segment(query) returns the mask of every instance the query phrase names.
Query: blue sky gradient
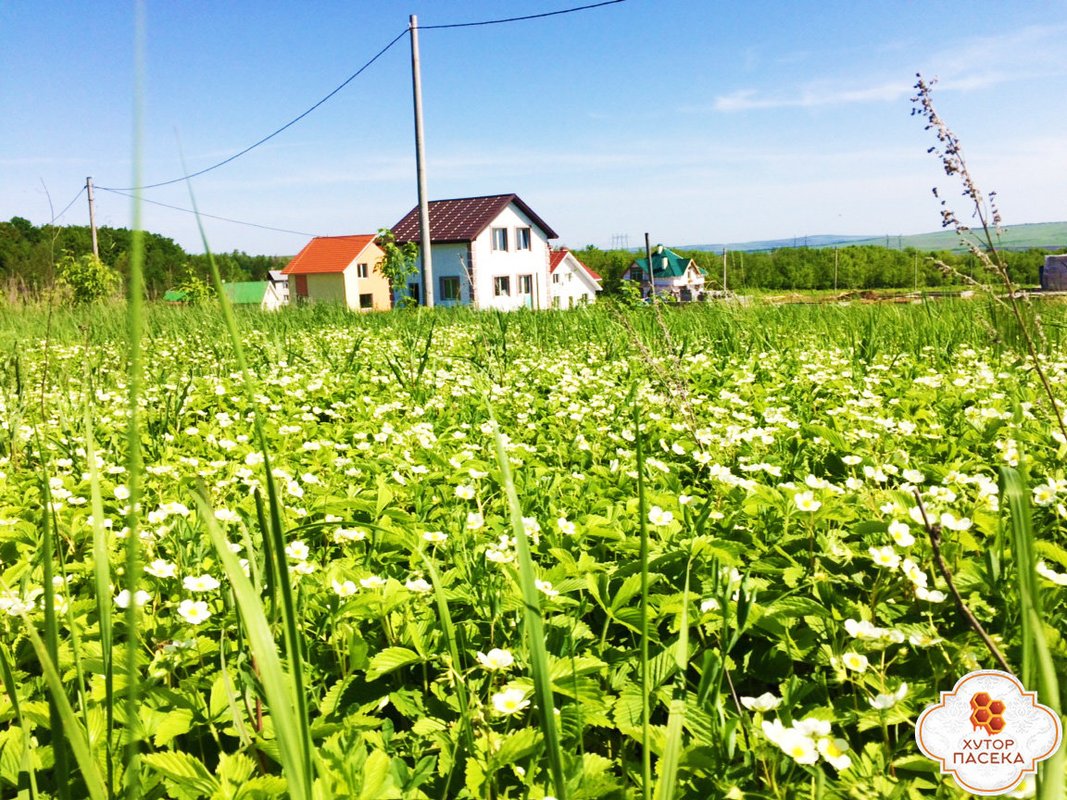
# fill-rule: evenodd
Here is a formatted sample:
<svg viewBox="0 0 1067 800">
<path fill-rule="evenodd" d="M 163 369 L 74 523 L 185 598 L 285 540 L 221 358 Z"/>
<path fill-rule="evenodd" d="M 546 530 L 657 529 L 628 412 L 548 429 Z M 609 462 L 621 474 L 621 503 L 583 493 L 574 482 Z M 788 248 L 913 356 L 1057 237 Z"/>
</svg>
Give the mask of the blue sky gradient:
<svg viewBox="0 0 1067 800">
<path fill-rule="evenodd" d="M 635 247 L 647 230 L 655 241 L 677 245 L 827 234 L 882 235 L 933 231 L 940 223 L 933 185 L 959 196 L 926 149 L 934 139 L 909 112 L 915 72 L 939 79 L 935 99 L 942 115 L 960 136 L 978 185 L 997 192 L 1006 224 L 1067 220 L 1067 134 L 1062 107 L 1067 94 L 1067 3 L 1051 1 L 1009 5 L 993 2 L 695 2 L 688 0 L 629 0 L 599 9 L 509 25 L 420 32 L 429 184 L 432 199 L 516 191 L 572 246 L 607 245 L 620 233 Z M 248 146 L 309 108 L 406 27 L 410 12 L 427 26 L 557 10 L 582 0 L 294 2 L 148 2 L 143 177 L 146 184 L 182 176 L 181 149 L 190 171 L 200 170 Z M 101 187 L 128 187 L 132 183 L 135 7 L 129 3 L 2 1 L 0 5 L 0 91 L 5 119 L 0 127 L 0 220 L 17 215 L 45 224 L 76 195 L 88 175 Z M 416 202 L 409 46 L 406 38 L 316 112 L 254 151 L 192 182 L 200 209 L 207 213 L 315 235 L 366 233 L 397 222 Z M 308 238 L 206 219 L 212 250 L 292 255 Z M 202 250 L 192 214 L 146 204 L 143 225 L 195 252 Z M 98 224 L 129 227 L 131 200 L 98 190 Z M 153 201 L 189 208 L 188 188 L 180 184 L 144 192 Z M 87 224 L 84 197 L 59 221 Z"/>
</svg>

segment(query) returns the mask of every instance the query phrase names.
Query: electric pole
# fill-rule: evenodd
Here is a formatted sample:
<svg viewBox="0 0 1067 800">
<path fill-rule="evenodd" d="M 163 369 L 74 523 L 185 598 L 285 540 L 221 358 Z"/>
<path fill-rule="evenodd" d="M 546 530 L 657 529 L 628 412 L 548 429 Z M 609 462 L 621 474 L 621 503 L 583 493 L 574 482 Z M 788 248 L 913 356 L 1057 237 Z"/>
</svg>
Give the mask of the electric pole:
<svg viewBox="0 0 1067 800">
<path fill-rule="evenodd" d="M 88 199 L 89 213 L 89 219 L 91 231 L 92 245 L 93 255 L 96 260 L 99 260 L 99 254 L 97 230 L 95 220 L 95 207 L 93 189 L 92 176 L 86 178 L 86 186 Z"/>
<path fill-rule="evenodd" d="M 416 150 L 416 160 L 420 229 L 420 243 L 422 266 L 423 302 L 425 306 L 432 308 L 434 304 L 434 294 L 432 278 L 431 236 L 425 168 L 424 139 L 418 38 L 417 15 L 409 15 L 409 28 L 411 40 L 411 54 Z"/>
<path fill-rule="evenodd" d="M 724 298 L 727 291 L 727 250 L 724 246 L 723 255 L 723 288 Z"/>
<path fill-rule="evenodd" d="M 649 273 L 650 293 L 650 297 L 655 297 L 654 275 L 651 251 L 649 233 L 645 231 L 645 247 Z"/>
</svg>

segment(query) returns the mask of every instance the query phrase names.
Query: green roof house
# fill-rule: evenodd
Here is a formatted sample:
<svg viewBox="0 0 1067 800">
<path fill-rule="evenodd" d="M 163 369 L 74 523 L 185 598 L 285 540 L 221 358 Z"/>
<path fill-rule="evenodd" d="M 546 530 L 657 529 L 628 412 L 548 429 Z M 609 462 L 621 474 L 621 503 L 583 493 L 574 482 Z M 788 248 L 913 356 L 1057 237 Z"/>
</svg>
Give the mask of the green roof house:
<svg viewBox="0 0 1067 800">
<path fill-rule="evenodd" d="M 640 281 L 643 296 L 649 296 L 653 291 L 657 296 L 669 295 L 678 300 L 685 301 L 697 299 L 704 292 L 705 277 L 694 261 L 659 245 L 652 253 L 652 282 L 649 281 L 649 258 L 636 258 L 622 276 L 624 280 Z"/>
<path fill-rule="evenodd" d="M 170 289 L 165 292 L 162 299 L 164 302 L 177 303 L 182 303 L 188 301 L 188 291 L 181 289 Z"/>
<path fill-rule="evenodd" d="M 284 300 L 274 283 L 270 281 L 249 281 L 222 284 L 227 297 L 234 306 L 257 306 L 263 310 L 275 310 L 284 304 Z"/>
</svg>

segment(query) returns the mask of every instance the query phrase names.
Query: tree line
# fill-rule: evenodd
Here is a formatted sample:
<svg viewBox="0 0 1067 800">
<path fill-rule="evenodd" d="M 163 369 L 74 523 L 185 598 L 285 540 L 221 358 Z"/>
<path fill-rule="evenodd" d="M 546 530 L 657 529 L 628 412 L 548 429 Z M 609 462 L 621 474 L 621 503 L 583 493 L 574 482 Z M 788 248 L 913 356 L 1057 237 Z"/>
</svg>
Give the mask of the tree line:
<svg viewBox="0 0 1067 800">
<path fill-rule="evenodd" d="M 875 245 L 783 248 L 768 252 L 727 252 L 726 257 L 726 285 L 729 290 L 760 289 L 772 291 L 884 289 L 888 288 L 928 288 L 990 280 L 973 254 L 954 252 L 923 252 L 911 248 L 891 249 Z M 55 284 L 62 265 L 85 258 L 93 250 L 88 226 L 36 226 L 22 217 L 15 217 L 0 224 L 0 283 L 8 297 L 32 297 Z M 210 267 L 205 254 L 190 254 L 168 237 L 146 232 L 144 236 L 144 275 L 149 298 L 160 297 L 166 290 L 210 281 Z M 283 268 L 290 256 L 251 255 L 238 250 L 214 255 L 224 281 L 265 280 L 268 270 Z M 621 276 L 639 254 L 631 250 L 604 250 L 591 246 L 575 252 L 582 262 L 602 276 L 604 293 L 610 295 L 620 292 Z M 99 260 L 111 271 L 115 286 L 126 284 L 133 233 L 128 229 L 103 227 L 98 229 Z M 1035 286 L 1046 251 L 1037 249 L 1001 252 L 1002 257 L 1014 281 L 1021 286 Z M 693 259 L 705 274 L 708 288 L 722 288 L 723 254 L 704 250 L 675 249 L 679 254 Z"/>
<path fill-rule="evenodd" d="M 891 249 L 875 245 L 783 248 L 767 252 L 726 252 L 726 288 L 730 290 L 757 289 L 776 291 L 812 290 L 859 290 L 893 288 L 927 288 L 968 283 L 968 279 L 987 283 L 994 277 L 984 274 L 978 259 L 973 254 L 947 251 L 927 252 L 911 248 Z M 642 254 L 629 250 L 602 250 L 591 246 L 574 254 L 587 266 L 601 275 L 605 293 L 617 293 L 623 272 Z M 1002 251 L 1001 256 L 1014 282 L 1021 286 L 1036 286 L 1039 280 L 1039 270 L 1048 252 L 1038 249 L 1021 251 Z M 709 288 L 722 289 L 724 260 L 721 252 L 672 248 L 677 254 L 693 259 L 703 271 Z"/>
<path fill-rule="evenodd" d="M 24 218 L 14 217 L 9 221 L 0 223 L 0 281 L 9 296 L 33 297 L 54 284 L 64 263 L 82 259 L 93 251 L 89 226 L 36 226 Z M 148 297 L 159 297 L 167 290 L 197 281 L 210 282 L 210 267 L 206 254 L 190 254 L 171 239 L 146 231 L 143 235 L 144 275 Z M 213 255 L 224 281 L 266 280 L 268 270 L 281 268 L 290 260 L 289 256 L 252 255 L 238 250 Z M 128 275 L 133 232 L 123 228 L 100 227 L 98 231 L 98 246 L 101 262 L 113 272 L 117 284 L 124 284 Z"/>
</svg>

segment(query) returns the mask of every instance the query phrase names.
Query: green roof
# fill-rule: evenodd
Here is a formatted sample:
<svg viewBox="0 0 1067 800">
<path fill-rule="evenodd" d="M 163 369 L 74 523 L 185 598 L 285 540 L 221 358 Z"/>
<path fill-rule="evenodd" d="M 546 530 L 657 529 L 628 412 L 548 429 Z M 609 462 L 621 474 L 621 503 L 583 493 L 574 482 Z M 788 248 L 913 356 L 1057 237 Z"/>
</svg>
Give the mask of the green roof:
<svg viewBox="0 0 1067 800">
<path fill-rule="evenodd" d="M 186 290 L 178 289 L 172 289 L 166 291 L 162 299 L 168 302 L 185 302 L 188 298 L 188 293 Z"/>
<path fill-rule="evenodd" d="M 653 252 L 652 256 L 653 268 L 654 277 L 681 277 L 685 275 L 691 259 L 679 255 L 665 247 L 661 253 Z M 644 276 L 648 274 L 648 258 L 637 258 L 634 262 Z"/>
<path fill-rule="evenodd" d="M 229 300 L 235 305 L 246 304 L 252 304 L 259 305 L 263 302 L 269 283 L 268 281 L 256 281 L 252 282 L 239 282 L 223 284 L 223 288 Z"/>
</svg>

